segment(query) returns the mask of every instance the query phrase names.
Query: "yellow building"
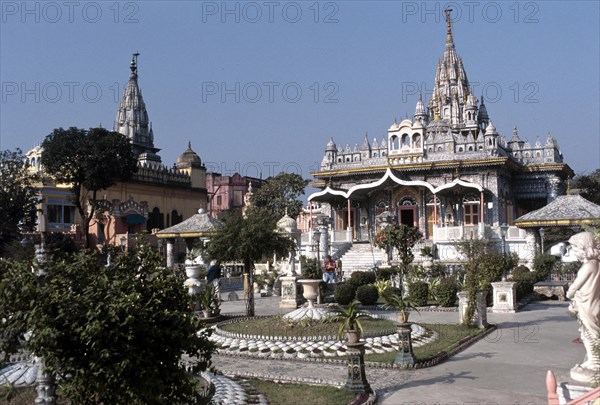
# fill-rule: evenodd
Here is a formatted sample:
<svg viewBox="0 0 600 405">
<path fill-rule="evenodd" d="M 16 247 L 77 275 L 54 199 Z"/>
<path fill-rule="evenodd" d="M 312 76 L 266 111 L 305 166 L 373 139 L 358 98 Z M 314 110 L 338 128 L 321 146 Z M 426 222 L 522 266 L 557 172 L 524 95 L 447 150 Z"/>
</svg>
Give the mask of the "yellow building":
<svg viewBox="0 0 600 405">
<path fill-rule="evenodd" d="M 134 153 L 138 161 L 138 169 L 130 181 L 118 184 L 97 193 L 102 198 L 99 202 L 101 212 L 90 223 L 91 244 L 133 245 L 135 238 L 131 237 L 144 231 L 151 233 L 174 225 L 195 214 L 199 208 L 206 208 L 207 201 L 206 178 L 206 168 L 188 143 L 187 149 L 179 156 L 176 164 L 171 168 L 164 166 L 158 153 L 161 150 L 154 146 L 154 135 L 138 82 L 137 59 L 139 54 L 135 53 L 131 61 L 129 82 L 120 104 L 113 130 L 126 136 L 131 140 Z M 43 176 L 44 180 L 40 187 L 42 196 L 38 226 L 41 231 L 70 233 L 79 241 L 84 240 L 80 228 L 81 220 L 71 199 L 71 195 L 68 186 L 55 184 L 48 176 Z M 33 169 L 43 174 L 43 169 L 39 164 L 42 149 L 38 146 L 29 151 L 26 155 Z"/>
</svg>

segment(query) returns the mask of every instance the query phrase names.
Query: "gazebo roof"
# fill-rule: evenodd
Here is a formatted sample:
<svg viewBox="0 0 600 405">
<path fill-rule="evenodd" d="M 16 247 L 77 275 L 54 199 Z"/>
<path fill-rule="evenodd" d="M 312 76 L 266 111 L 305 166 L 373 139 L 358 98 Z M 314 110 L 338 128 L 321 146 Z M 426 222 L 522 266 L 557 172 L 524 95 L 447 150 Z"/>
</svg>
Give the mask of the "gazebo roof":
<svg viewBox="0 0 600 405">
<path fill-rule="evenodd" d="M 558 197 L 553 201 L 544 207 L 526 214 L 515 220 L 514 224 L 521 228 L 536 227 L 559 226 L 569 226 L 585 224 L 589 224 L 600 219 L 600 206 L 593 203 L 578 195 L 567 195 Z"/>
<path fill-rule="evenodd" d="M 207 214 L 205 210 L 201 208 L 197 213 L 184 221 L 171 227 L 159 231 L 155 234 L 159 238 L 172 238 L 176 237 L 189 238 L 207 236 L 217 231 L 223 227 L 223 222 Z"/>
</svg>

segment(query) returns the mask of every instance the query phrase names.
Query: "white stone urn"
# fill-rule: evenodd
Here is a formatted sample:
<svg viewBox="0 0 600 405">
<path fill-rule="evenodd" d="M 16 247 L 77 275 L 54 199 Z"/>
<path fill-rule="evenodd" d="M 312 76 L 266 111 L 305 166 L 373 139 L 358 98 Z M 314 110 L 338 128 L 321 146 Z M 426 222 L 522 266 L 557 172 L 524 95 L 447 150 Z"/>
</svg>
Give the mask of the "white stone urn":
<svg viewBox="0 0 600 405">
<path fill-rule="evenodd" d="M 297 281 L 302 284 L 303 288 L 303 296 L 308 302 L 308 308 L 312 308 L 315 300 L 316 300 L 319 294 L 319 285 L 322 280 L 320 279 L 301 279 Z"/>
<path fill-rule="evenodd" d="M 186 265 L 185 268 L 186 276 L 189 278 L 194 279 L 198 279 L 200 275 L 201 271 L 201 269 L 200 265 Z"/>
</svg>

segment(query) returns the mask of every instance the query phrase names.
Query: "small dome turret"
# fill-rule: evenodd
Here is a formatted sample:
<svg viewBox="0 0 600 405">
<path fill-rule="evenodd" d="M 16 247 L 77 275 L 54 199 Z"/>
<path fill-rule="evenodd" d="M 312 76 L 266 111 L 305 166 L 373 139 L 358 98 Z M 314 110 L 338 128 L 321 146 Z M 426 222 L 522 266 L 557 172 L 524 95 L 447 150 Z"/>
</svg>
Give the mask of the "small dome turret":
<svg viewBox="0 0 600 405">
<path fill-rule="evenodd" d="M 491 120 L 490 120 L 485 132 L 485 135 L 498 135 L 497 131 Z"/>
<path fill-rule="evenodd" d="M 332 137 L 331 138 L 330 136 L 329 141 L 326 146 L 326 151 L 330 151 L 335 152 L 337 149 L 337 147 Z"/>
<path fill-rule="evenodd" d="M 191 149 L 191 142 L 188 142 L 188 146 L 186 150 L 177 158 L 177 167 L 188 166 L 188 165 L 195 166 L 200 166 L 202 165 L 200 157 Z"/>
</svg>

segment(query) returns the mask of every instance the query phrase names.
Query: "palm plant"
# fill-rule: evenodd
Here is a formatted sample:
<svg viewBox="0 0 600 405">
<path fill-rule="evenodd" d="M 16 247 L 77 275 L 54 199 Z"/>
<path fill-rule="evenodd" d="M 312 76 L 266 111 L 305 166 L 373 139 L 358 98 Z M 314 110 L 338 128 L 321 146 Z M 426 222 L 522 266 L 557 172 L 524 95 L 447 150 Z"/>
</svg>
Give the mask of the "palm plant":
<svg viewBox="0 0 600 405">
<path fill-rule="evenodd" d="M 394 310 L 398 312 L 403 323 L 407 323 L 409 316 L 408 309 L 414 310 L 419 313 L 417 306 L 413 300 L 408 297 L 404 297 L 402 293 L 391 295 L 387 298 L 385 308 L 389 310 Z"/>
<path fill-rule="evenodd" d="M 359 319 L 370 317 L 367 313 L 360 311 L 358 307 L 360 303 L 358 300 L 354 300 L 345 308 L 337 304 L 337 314 L 331 318 L 334 321 L 341 322 L 338 331 L 338 339 L 342 339 L 345 331 L 357 331 L 362 334 L 363 330 L 363 327 Z"/>
</svg>

